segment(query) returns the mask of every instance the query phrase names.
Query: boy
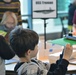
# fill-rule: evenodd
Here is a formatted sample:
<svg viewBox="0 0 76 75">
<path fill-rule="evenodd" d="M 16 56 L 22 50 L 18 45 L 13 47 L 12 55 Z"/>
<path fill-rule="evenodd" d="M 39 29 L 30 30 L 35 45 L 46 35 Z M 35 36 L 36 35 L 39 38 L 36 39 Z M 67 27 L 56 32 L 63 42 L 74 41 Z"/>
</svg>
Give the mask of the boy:
<svg viewBox="0 0 76 75">
<path fill-rule="evenodd" d="M 72 48 L 68 43 L 64 49 L 64 53 L 63 58 L 61 62 L 58 67 L 57 67 L 55 71 L 51 72 L 49 68 L 49 70 L 47 70 L 43 63 L 38 61 L 39 60 L 33 60 L 32 62 L 31 58 L 36 57 L 38 50 L 38 45 L 39 37 L 37 33 L 35 31 L 21 28 L 21 27 L 16 28 L 18 27 L 16 27 L 10 34 L 10 44 L 15 52 L 18 56 L 20 59 L 20 63 L 19 61 L 15 67 L 15 71 L 19 74 L 17 75 L 65 75 L 66 71 L 67 71 L 67 67 L 69 63 L 68 61 L 72 53 Z M 68 56 L 67 54 L 68 51 Z"/>
</svg>

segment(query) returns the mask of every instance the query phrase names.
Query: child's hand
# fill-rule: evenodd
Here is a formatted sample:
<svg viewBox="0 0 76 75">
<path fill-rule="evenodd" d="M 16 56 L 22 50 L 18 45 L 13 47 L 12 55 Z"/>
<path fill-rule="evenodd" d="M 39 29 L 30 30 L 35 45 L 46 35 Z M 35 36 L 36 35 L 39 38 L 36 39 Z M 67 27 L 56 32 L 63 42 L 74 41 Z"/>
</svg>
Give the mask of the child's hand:
<svg viewBox="0 0 76 75">
<path fill-rule="evenodd" d="M 67 44 L 64 49 L 63 59 L 69 60 L 72 54 L 73 50 L 72 46 L 69 44 Z"/>
</svg>

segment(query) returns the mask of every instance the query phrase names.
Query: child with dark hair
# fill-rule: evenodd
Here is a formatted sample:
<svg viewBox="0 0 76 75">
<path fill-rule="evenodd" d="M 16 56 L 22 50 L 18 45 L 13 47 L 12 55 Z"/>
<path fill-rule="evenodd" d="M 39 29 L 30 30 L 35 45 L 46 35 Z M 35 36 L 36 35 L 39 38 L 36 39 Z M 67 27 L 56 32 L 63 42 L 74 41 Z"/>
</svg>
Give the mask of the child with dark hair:
<svg viewBox="0 0 76 75">
<path fill-rule="evenodd" d="M 5 75 L 5 61 L 3 60 L 8 59 L 6 60 L 13 58 L 15 55 L 14 51 L 12 49 L 8 44 L 3 36 L 0 35 L 0 75 Z"/>
<path fill-rule="evenodd" d="M 11 31 L 10 36 L 10 44 L 13 49 L 20 59 L 20 63 L 19 61 L 15 67 L 15 71 L 19 74 L 16 75 L 65 75 L 66 71 L 67 71 L 67 67 L 69 63 L 68 61 L 72 53 L 72 46 L 69 45 L 71 44 L 67 44 L 64 49 L 64 52 L 63 57 L 60 63 L 55 70 L 51 72 L 49 67 L 49 71 L 44 64 L 42 64 L 44 63 L 36 59 L 31 59 L 35 57 L 36 57 L 38 50 L 38 45 L 39 37 L 37 33 L 35 31 L 27 29 L 24 29 L 20 27 L 16 27 L 15 29 Z M 68 51 L 68 55 L 67 53 Z"/>
</svg>

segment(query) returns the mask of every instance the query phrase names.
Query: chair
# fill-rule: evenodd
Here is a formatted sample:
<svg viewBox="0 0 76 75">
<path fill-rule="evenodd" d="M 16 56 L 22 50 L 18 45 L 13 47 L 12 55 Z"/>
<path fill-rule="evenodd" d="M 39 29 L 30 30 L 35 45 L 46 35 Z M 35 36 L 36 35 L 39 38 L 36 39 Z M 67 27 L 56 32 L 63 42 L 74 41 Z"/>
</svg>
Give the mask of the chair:
<svg viewBox="0 0 76 75">
<path fill-rule="evenodd" d="M 28 20 L 26 19 L 27 20 L 22 20 L 22 23 L 27 23 L 28 24 L 27 28 L 29 28 Z"/>
</svg>

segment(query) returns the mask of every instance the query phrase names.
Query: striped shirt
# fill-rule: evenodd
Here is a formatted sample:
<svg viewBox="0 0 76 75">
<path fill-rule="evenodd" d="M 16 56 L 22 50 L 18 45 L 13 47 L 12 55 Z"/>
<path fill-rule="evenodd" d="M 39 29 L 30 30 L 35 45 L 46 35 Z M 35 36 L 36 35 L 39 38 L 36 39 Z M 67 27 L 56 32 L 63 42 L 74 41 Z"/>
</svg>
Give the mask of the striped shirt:
<svg viewBox="0 0 76 75">
<path fill-rule="evenodd" d="M 8 11 L 14 12 L 16 14 L 18 21 L 18 25 L 22 25 L 21 13 L 20 6 L 20 1 L 18 0 L 11 0 L 11 2 L 6 2 L 2 0 L 0 0 L 0 22 L 2 19 L 2 17 L 5 12 Z"/>
</svg>

